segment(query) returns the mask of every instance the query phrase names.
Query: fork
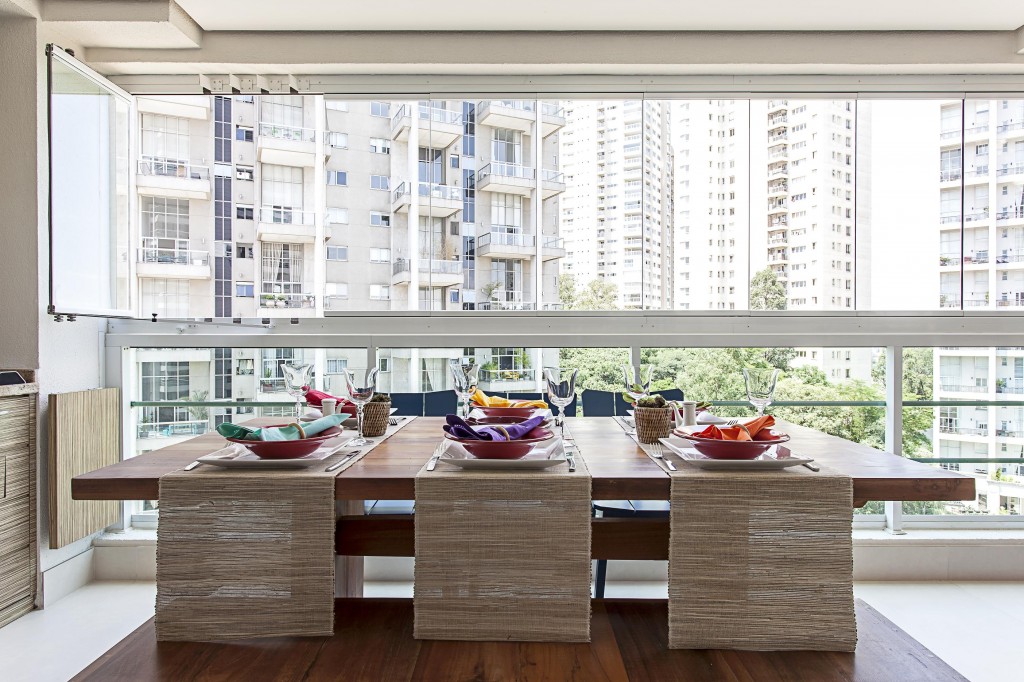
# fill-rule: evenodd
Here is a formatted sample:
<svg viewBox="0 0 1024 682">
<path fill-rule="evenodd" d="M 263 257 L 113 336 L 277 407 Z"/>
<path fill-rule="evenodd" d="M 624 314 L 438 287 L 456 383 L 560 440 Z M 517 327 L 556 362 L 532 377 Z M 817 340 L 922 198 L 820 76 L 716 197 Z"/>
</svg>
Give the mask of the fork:
<svg viewBox="0 0 1024 682">
<path fill-rule="evenodd" d="M 663 445 L 659 443 L 649 445 L 651 456 L 664 463 L 665 467 L 670 471 L 675 471 L 676 469 L 673 463 L 664 457 L 664 449 Z"/>
</svg>

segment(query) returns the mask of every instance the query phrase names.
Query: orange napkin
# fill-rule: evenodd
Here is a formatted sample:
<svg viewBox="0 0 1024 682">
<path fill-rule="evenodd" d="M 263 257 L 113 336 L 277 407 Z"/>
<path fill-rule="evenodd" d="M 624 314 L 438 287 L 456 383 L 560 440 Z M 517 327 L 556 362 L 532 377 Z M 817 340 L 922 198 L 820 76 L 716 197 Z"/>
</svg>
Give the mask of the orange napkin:
<svg viewBox="0 0 1024 682">
<path fill-rule="evenodd" d="M 712 424 L 702 431 L 692 434 L 699 437 L 711 439 L 725 440 L 746 441 L 754 440 L 759 432 L 768 430 L 776 423 L 772 415 L 766 415 L 744 425 L 744 427 L 736 426 L 721 428 Z"/>
<path fill-rule="evenodd" d="M 544 400 L 511 400 L 498 396 L 488 396 L 479 389 L 471 396 L 471 402 L 479 406 L 488 407 L 531 407 L 543 409 L 549 408 L 547 404 Z"/>
</svg>

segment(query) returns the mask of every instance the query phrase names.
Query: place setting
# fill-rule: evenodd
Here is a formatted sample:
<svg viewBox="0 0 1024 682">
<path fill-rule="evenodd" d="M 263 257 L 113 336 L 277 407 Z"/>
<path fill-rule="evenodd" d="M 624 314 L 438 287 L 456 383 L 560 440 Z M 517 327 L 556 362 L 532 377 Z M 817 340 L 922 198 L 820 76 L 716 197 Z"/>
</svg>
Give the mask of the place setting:
<svg viewBox="0 0 1024 682">
<path fill-rule="evenodd" d="M 439 461 L 467 470 L 541 470 L 568 463 L 570 473 L 576 470 L 575 456 L 566 448 L 564 434 L 564 409 L 574 396 L 576 371 L 544 368 L 549 400 L 563 412 L 557 422 L 558 434 L 552 429 L 557 425 L 545 400 L 513 400 L 499 396 L 488 396 L 478 388 L 479 365 L 452 360 L 449 364 L 456 392 L 463 406 L 462 415 L 448 414 L 443 425 L 443 441 L 429 461 L 426 470 L 433 471 Z"/>
</svg>

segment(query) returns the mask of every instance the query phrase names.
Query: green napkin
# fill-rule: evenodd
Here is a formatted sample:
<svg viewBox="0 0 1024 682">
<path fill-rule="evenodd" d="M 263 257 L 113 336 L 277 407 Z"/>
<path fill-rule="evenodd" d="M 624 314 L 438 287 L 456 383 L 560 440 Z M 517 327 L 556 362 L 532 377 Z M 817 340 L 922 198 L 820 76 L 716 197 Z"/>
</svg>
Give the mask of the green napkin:
<svg viewBox="0 0 1024 682">
<path fill-rule="evenodd" d="M 299 440 L 301 436 L 298 426 L 292 425 L 282 427 L 252 428 L 225 422 L 217 426 L 217 432 L 224 437 L 242 440 L 267 441 Z M 307 424 L 303 424 L 302 429 L 307 437 L 313 436 L 333 427 L 340 425 L 349 415 L 343 414 L 336 414 L 320 418 Z"/>
</svg>

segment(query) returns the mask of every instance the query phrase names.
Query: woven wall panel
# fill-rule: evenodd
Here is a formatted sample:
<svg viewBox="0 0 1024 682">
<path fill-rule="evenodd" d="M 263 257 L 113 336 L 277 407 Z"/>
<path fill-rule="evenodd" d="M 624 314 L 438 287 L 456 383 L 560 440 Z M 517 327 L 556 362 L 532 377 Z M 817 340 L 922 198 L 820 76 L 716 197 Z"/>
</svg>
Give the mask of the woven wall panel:
<svg viewBox="0 0 1024 682">
<path fill-rule="evenodd" d="M 33 609 L 37 588 L 37 554 L 35 477 L 36 463 L 36 388 L 34 384 L 8 387 L 6 392 L 0 392 L 0 627 Z"/>
<path fill-rule="evenodd" d="M 74 501 L 71 496 L 71 480 L 74 476 L 117 463 L 121 458 L 120 425 L 120 390 L 115 388 L 110 388 L 60 394 L 50 394 L 49 399 L 49 449 L 48 458 L 49 498 L 49 527 L 50 547 L 56 549 L 87 536 L 117 522 L 119 518 L 119 501 Z"/>
</svg>

